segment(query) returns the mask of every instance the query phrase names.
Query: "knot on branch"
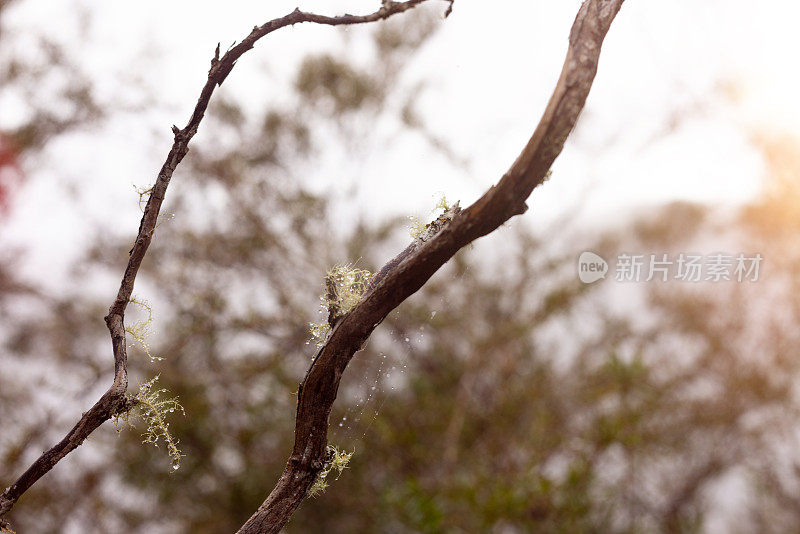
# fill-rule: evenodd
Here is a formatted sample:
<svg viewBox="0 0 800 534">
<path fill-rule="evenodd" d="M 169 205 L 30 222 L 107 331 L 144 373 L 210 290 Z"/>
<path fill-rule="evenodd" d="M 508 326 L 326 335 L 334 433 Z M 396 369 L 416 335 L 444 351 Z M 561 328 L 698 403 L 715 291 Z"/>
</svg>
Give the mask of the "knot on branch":
<svg viewBox="0 0 800 534">
<path fill-rule="evenodd" d="M 122 400 L 113 410 L 112 416 L 118 416 L 123 415 L 128 413 L 141 402 L 134 396 L 129 395 L 125 395 Z"/>
</svg>

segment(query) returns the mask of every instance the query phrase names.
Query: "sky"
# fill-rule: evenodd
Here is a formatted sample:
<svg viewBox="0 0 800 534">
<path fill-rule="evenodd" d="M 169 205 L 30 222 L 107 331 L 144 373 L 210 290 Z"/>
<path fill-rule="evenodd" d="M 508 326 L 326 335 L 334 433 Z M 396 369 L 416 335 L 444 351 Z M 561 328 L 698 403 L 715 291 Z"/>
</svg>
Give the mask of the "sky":
<svg viewBox="0 0 800 534">
<path fill-rule="evenodd" d="M 579 124 L 553 168 L 553 178 L 533 194 L 525 224 L 544 226 L 566 215 L 591 226 L 617 222 L 625 214 L 677 199 L 734 206 L 758 196 L 766 166 L 752 139 L 766 131 L 800 136 L 799 80 L 794 55 L 800 38 L 794 30 L 800 5 L 787 0 L 767 0 L 757 5 L 739 0 L 627 0 L 605 43 L 596 80 Z M 170 125 L 184 125 L 205 79 L 213 47 L 240 39 L 255 25 L 290 12 L 299 2 L 232 0 L 222 7 L 215 3 L 142 1 L 136 3 L 51 0 L 24 0 L 8 14 L 8 27 L 24 34 L 46 34 L 75 48 L 81 70 L 96 80 L 99 98 L 113 109 L 139 105 L 136 111 L 121 111 L 108 122 L 53 142 L 40 160 L 23 162 L 29 177 L 17 196 L 12 216 L 0 228 L 0 251 L 16 245 L 28 247 L 28 271 L 33 278 L 46 278 L 89 238 L 88 230 L 99 221 L 111 232 L 134 235 L 140 217 L 132 187 L 151 184 L 171 142 Z M 498 180 L 527 141 L 543 110 L 563 63 L 569 29 L 580 2 L 576 0 L 457 0 L 451 17 L 405 68 L 403 83 L 427 82 L 416 106 L 434 134 L 448 142 L 465 165 L 456 167 L 413 134 L 397 134 L 385 120 L 371 125 L 381 143 L 364 147 L 363 155 L 356 160 L 333 149 L 305 178 L 314 188 L 336 197 L 336 217 L 347 223 L 362 215 L 374 221 L 396 214 L 426 216 L 440 192 L 466 206 Z M 364 61 L 369 28 L 349 28 L 346 39 L 330 28 L 301 25 L 268 36 L 239 62 L 224 87 L 227 95 L 253 108 L 289 101 L 292 76 L 304 53 L 327 51 Z M 330 14 L 371 12 L 378 1 L 300 1 L 302 9 Z M 0 95 L 0 128 L 11 127 L 25 115 L 25 95 Z M 197 140 L 207 142 L 215 134 L 202 126 Z M 152 90 L 152 100 L 142 101 L 141 86 Z M 70 186 L 65 191 L 52 185 L 65 177 Z M 77 5 L 92 12 L 86 18 Z"/>
</svg>

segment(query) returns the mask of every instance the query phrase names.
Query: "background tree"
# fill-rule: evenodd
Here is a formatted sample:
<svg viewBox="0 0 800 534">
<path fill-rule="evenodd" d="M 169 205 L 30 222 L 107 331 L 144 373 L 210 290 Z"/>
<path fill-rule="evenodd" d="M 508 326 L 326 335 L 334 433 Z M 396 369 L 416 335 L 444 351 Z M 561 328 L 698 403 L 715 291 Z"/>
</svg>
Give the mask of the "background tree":
<svg viewBox="0 0 800 534">
<path fill-rule="evenodd" d="M 356 453 L 349 468 L 329 491 L 301 509 L 287 528 L 291 531 L 462 531 L 502 530 L 638 532 L 700 530 L 716 509 L 710 489 L 737 474 L 752 485 L 751 509 L 741 527 L 793 530 L 791 459 L 779 459 L 776 448 L 796 420 L 792 390 L 795 315 L 748 319 L 753 302 L 778 303 L 761 285 L 748 294 L 709 285 L 698 291 L 655 291 L 647 310 L 659 319 L 650 325 L 610 308 L 606 286 L 582 286 L 574 278 L 574 251 L 592 246 L 607 257 L 630 246 L 684 247 L 695 237 L 725 235 L 725 227 L 708 208 L 678 204 L 623 229 L 560 248 L 551 246 L 547 231 L 533 232 L 519 225 L 502 231 L 504 243 L 480 243 L 462 252 L 421 291 L 391 315 L 347 371 L 332 418 L 332 442 Z M 254 118 L 226 99 L 214 108 L 212 128 L 236 142 L 223 150 L 217 142 L 195 147 L 189 157 L 193 181 L 173 183 L 168 211 L 178 215 L 160 226 L 136 293 L 151 301 L 157 313 L 150 351 L 166 359 L 154 366 L 143 353 L 131 358 L 131 374 L 145 380 L 156 370 L 188 411 L 171 422 L 186 457 L 173 475 L 163 451 L 142 446 L 138 432 L 115 433 L 103 426 L 82 449 L 80 463 L 66 464 L 33 487 L 12 519 L 22 532 L 60 532 L 67 528 L 102 531 L 216 532 L 236 529 L 263 500 L 265 481 L 278 478 L 291 437 L 296 388 L 309 363 L 308 329 L 327 268 L 346 259 L 374 271 L 408 240 L 400 220 L 373 229 L 365 223 L 344 230 L 332 219 L 326 202 L 293 179 L 294 158 L 314 159 L 321 141 L 319 113 L 268 111 Z M 81 376 L 90 400 L 105 388 L 107 334 L 97 319 L 105 313 L 107 295 L 50 298 L 11 280 L 1 293 L 7 315 L 2 376 L 12 377 L 39 354 L 55 355 L 60 376 Z M 395 72 L 372 64 L 361 68 L 318 55 L 297 68 L 298 110 L 322 110 L 327 130 L 352 134 L 397 88 Z M 59 434 L 41 417 L 27 428 L 17 414 L 40 401 L 35 382 L 3 380 L 3 480 L 10 479 Z M 101 236 L 75 272 L 116 276 L 130 244 Z M 743 241 L 760 250 L 784 250 L 788 245 L 763 228 L 759 213 L 771 213 L 769 198 L 742 216 Z M 374 34 L 380 64 L 399 69 L 403 58 L 425 35 L 404 46 L 398 36 L 410 34 L 397 23 Z M 18 312 L 30 305 L 47 313 L 45 321 Z M 793 280 L 788 260 L 784 275 Z"/>
</svg>

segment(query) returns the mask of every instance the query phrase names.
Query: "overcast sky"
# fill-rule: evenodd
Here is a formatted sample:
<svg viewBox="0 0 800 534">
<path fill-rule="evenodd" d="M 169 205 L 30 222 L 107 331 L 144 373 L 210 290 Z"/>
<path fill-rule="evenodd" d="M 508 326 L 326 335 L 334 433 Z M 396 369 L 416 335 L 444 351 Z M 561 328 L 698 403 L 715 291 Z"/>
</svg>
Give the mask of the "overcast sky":
<svg viewBox="0 0 800 534">
<path fill-rule="evenodd" d="M 601 57 L 599 73 L 578 128 L 554 166 L 554 178 L 534 194 L 528 222 L 539 225 L 578 208 L 583 219 L 610 221 L 626 211 L 679 198 L 726 205 L 743 202 L 757 194 L 765 167 L 751 137 L 768 131 L 800 135 L 796 28 L 800 5 L 788 0 L 765 0 L 756 5 L 742 0 L 627 0 L 612 28 Z M 120 115 L 97 129 L 70 135 L 49 147 L 42 161 L 24 162 L 29 173 L 11 216 L 0 229 L 0 247 L 21 243 L 34 248 L 29 258 L 31 274 L 53 269 L 92 224 L 115 214 L 113 231 L 135 233 L 139 217 L 132 185 L 151 184 L 172 140 L 169 125 L 185 123 L 204 81 L 214 45 L 241 39 L 254 25 L 285 14 L 296 7 L 328 14 L 374 11 L 378 0 L 324 1 L 228 1 L 223 4 L 182 1 L 111 2 L 23 0 L 9 12 L 6 24 L 11 31 L 47 35 L 75 48 L 81 69 L 95 79 L 101 100 L 117 106 L 141 99 L 137 82 L 153 90 L 153 104 L 144 111 Z M 323 168 L 310 169 L 307 178 L 319 191 L 330 191 L 334 184 L 355 184 L 354 195 L 338 195 L 337 217 L 363 212 L 375 220 L 388 214 L 426 215 L 438 191 L 467 205 L 503 174 L 531 134 L 556 81 L 564 57 L 570 25 L 581 2 L 574 0 L 456 0 L 453 14 L 406 68 L 405 82 L 428 81 L 417 106 L 435 134 L 451 143 L 455 153 L 469 162 L 465 167 L 455 166 L 413 134 L 397 136 L 388 146 L 368 147 L 355 163 L 338 153 L 327 154 Z M 254 107 L 287 100 L 293 72 L 304 53 L 327 50 L 363 59 L 368 27 L 349 29 L 347 41 L 331 28 L 300 25 L 269 36 L 239 62 L 224 88 L 231 97 Z M 25 115 L 25 94 L 0 97 L 0 128 L 11 127 Z M 79 194 L 73 197 L 53 188 L 56 178 L 66 179 Z M 379 121 L 374 125 L 378 139 L 390 134 L 391 127 Z M 93 13 L 81 26 L 78 5 Z M 252 79 L 264 84 L 266 71 L 268 84 L 254 92 Z M 78 210 L 91 205 L 89 221 Z M 212 135 L 203 125 L 197 139 Z"/>
</svg>

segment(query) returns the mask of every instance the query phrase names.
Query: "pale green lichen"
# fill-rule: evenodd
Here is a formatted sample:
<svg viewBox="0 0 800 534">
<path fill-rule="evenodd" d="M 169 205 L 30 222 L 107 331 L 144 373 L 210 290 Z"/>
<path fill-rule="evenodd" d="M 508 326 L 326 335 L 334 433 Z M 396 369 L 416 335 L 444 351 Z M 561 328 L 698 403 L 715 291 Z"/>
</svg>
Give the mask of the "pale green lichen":
<svg viewBox="0 0 800 534">
<path fill-rule="evenodd" d="M 139 385 L 139 390 L 133 399 L 135 403 L 133 408 L 123 414 L 118 414 L 114 419 L 114 423 L 119 433 L 125 425 L 135 426 L 130 419 L 141 419 L 146 425 L 145 431 L 142 435 L 144 444 L 152 444 L 157 448 L 161 439 L 166 445 L 167 451 L 172 460 L 172 469 L 177 470 L 180 466 L 180 459 L 184 456 L 177 447 L 178 441 L 170 433 L 167 420 L 168 414 L 179 412 L 185 415 L 184 407 L 178 402 L 178 397 L 168 398 L 161 398 L 162 393 L 167 393 L 167 389 L 159 388 L 155 385 L 160 375 L 156 375 L 153 379 Z"/>
<path fill-rule="evenodd" d="M 366 289 L 372 276 L 369 271 L 355 268 L 347 263 L 333 266 L 325 276 L 326 292 L 320 297 L 321 303 L 321 311 L 327 315 L 327 321 L 310 324 L 310 331 L 312 338 L 318 346 L 323 346 L 331 332 L 331 324 L 348 313 L 357 305 Z"/>
<path fill-rule="evenodd" d="M 439 198 L 433 210 L 431 211 L 441 210 L 443 214 L 451 209 L 451 208 L 446 198 L 445 194 L 442 193 Z"/>
<path fill-rule="evenodd" d="M 415 241 L 418 245 L 431 239 L 447 226 L 448 226 L 455 216 L 459 214 L 461 210 L 458 201 L 451 206 L 448 206 L 444 200 L 442 206 L 447 208 L 444 212 L 439 215 L 436 219 L 425 225 L 423 229 L 415 235 Z"/>
<path fill-rule="evenodd" d="M 327 340 L 330 334 L 331 330 L 330 325 L 326 322 L 321 322 L 319 323 L 311 323 L 309 328 L 312 339 L 318 347 L 322 347 Z"/>
<path fill-rule="evenodd" d="M 413 216 L 409 216 L 408 218 L 410 222 L 407 228 L 412 238 L 417 239 L 421 238 L 431 223 L 425 223 L 417 217 Z M 445 195 L 441 194 L 431 212 L 434 213 L 438 210 L 442 211 L 440 217 L 450 211 L 451 207 L 448 202 Z"/>
<path fill-rule="evenodd" d="M 447 201 L 446 197 L 442 194 L 431 212 L 442 211 L 437 218 L 429 223 L 423 225 L 422 221 L 415 217 L 409 217 L 411 224 L 408 226 L 410 235 L 414 238 L 417 243 L 425 242 L 434 236 L 448 224 L 461 211 L 458 201 L 451 205 Z"/>
<path fill-rule="evenodd" d="M 325 467 L 318 474 L 312 486 L 309 491 L 309 496 L 316 497 L 328 487 L 327 476 L 332 472 L 336 472 L 336 481 L 340 477 L 343 471 L 347 466 L 355 451 L 351 452 L 341 451 L 335 446 L 328 445 L 326 451 L 326 460 Z"/>
<path fill-rule="evenodd" d="M 144 210 L 149 197 L 153 190 L 153 186 L 141 187 L 134 184 L 133 187 L 139 198 L 138 203 L 141 210 Z"/>
<path fill-rule="evenodd" d="M 351 265 L 336 265 L 326 274 L 326 294 L 324 300 L 324 307 L 328 311 L 336 308 L 338 317 L 347 314 L 357 305 L 369 282 L 372 275 L 369 271 L 355 268 Z"/>
<path fill-rule="evenodd" d="M 132 296 L 128 302 L 135 305 L 147 313 L 146 319 L 125 327 L 125 331 L 131 335 L 135 344 L 139 345 L 141 349 L 145 352 L 151 362 L 159 361 L 163 359 L 152 354 L 150 349 L 150 345 L 148 340 L 149 336 L 153 333 L 152 329 L 153 319 L 153 311 L 152 307 L 148 301 Z"/>
<path fill-rule="evenodd" d="M 138 196 L 138 203 L 140 210 L 144 211 L 147 203 L 153 191 L 153 186 L 143 187 L 134 185 L 133 186 L 134 190 Z M 154 230 L 158 228 L 162 224 L 170 220 L 174 219 L 175 215 L 171 212 L 166 214 L 161 214 L 158 216 Z"/>
<path fill-rule="evenodd" d="M 426 225 L 417 217 L 413 216 L 409 216 L 408 219 L 409 219 L 408 230 L 411 237 L 415 239 L 421 235 L 424 230 Z"/>
</svg>

